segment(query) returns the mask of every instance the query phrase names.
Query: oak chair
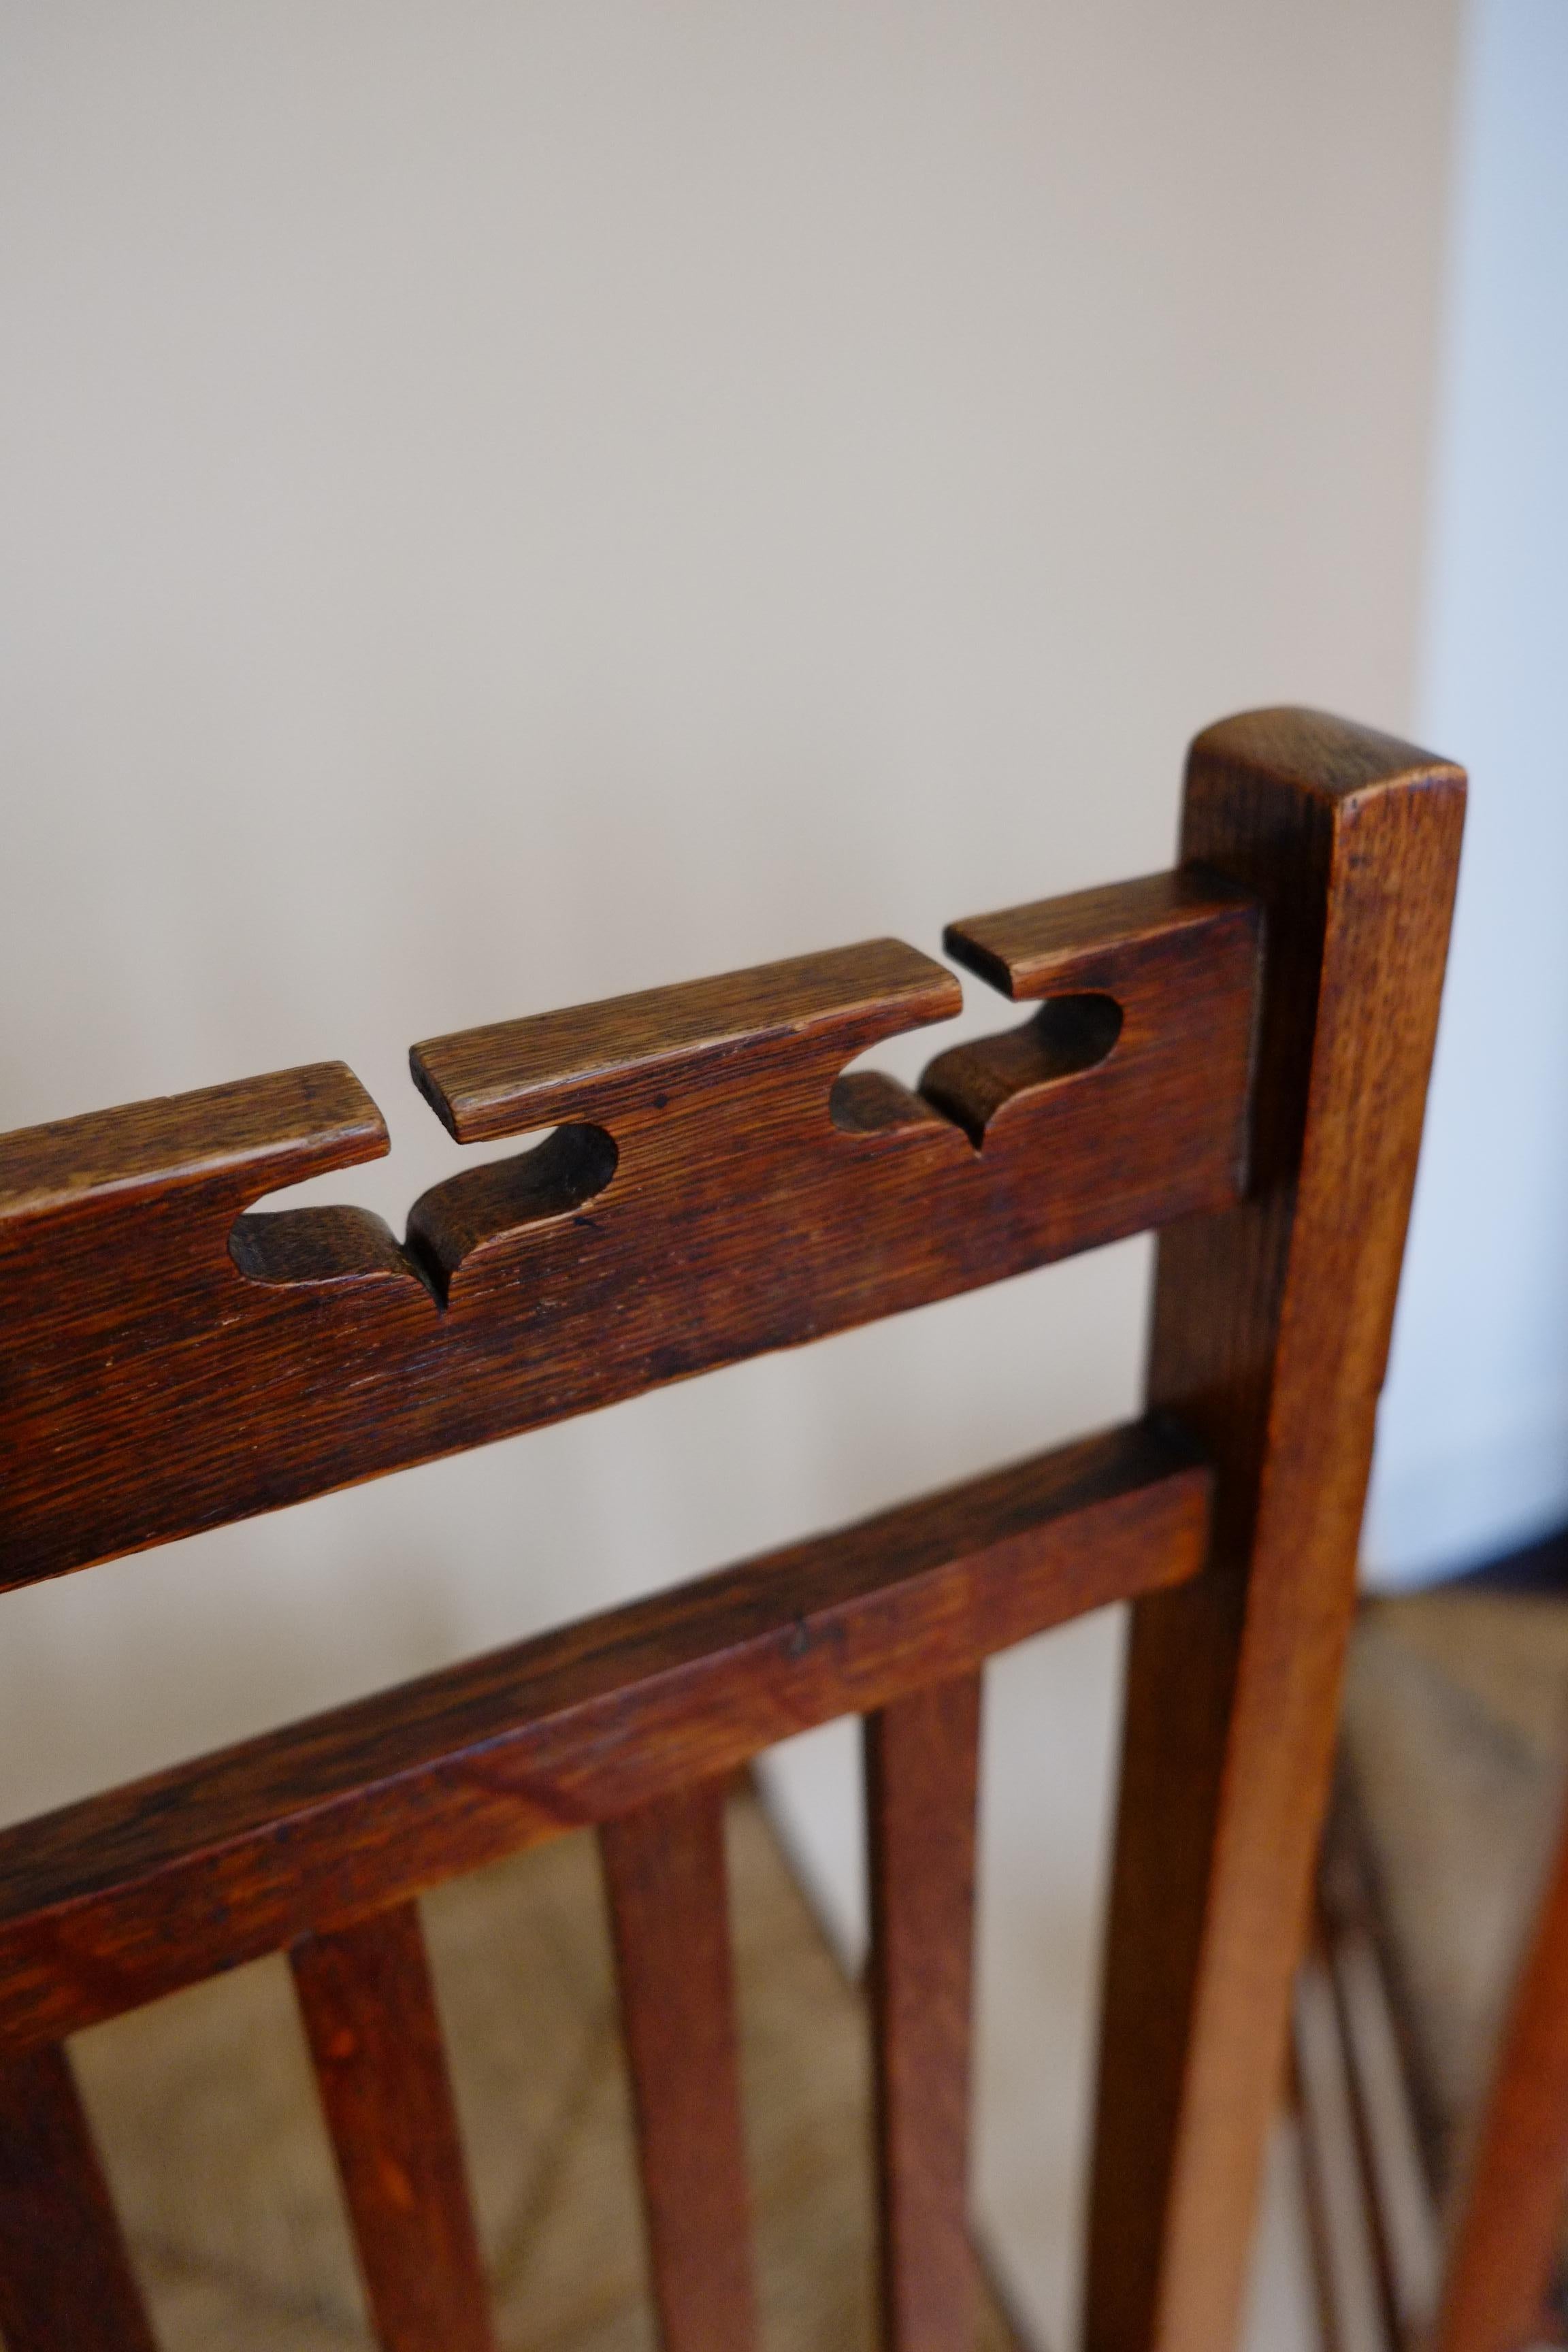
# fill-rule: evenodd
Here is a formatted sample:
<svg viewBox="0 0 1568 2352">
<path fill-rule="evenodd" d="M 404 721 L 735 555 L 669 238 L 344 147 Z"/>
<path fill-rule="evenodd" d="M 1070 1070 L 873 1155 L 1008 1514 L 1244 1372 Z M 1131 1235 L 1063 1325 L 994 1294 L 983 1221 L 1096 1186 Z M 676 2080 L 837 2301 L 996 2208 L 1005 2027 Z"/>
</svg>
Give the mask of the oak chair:
<svg viewBox="0 0 1568 2352">
<path fill-rule="evenodd" d="M 570 1827 L 597 1825 L 610 1897 L 656 2299 L 667 2352 L 742 2352 L 754 2339 L 719 1809 L 723 1777 L 775 1741 L 846 1712 L 867 1721 L 883 2332 L 891 2352 L 959 2352 L 973 2306 L 965 2201 L 976 1740 L 981 1668 L 1003 1646 L 1114 1599 L 1133 1603 L 1105 1993 L 1088 2284 L 1090 2352 L 1219 2352 L 1234 2333 L 1328 1773 L 1361 1511 L 1421 1124 L 1463 816 L 1461 772 L 1398 742 L 1312 713 L 1271 710 L 1208 730 L 1190 752 L 1177 871 L 953 925 L 951 957 L 1036 1012 L 1022 1027 L 938 1055 L 916 1092 L 845 1066 L 876 1042 L 959 1009 L 952 971 L 892 940 L 434 1040 L 414 1050 L 415 1081 L 460 1142 L 552 1128 L 544 1144 L 442 1182 L 414 1205 L 405 1244 L 356 1208 L 256 1212 L 266 1193 L 385 1150 L 381 1118 L 347 1068 L 331 1064 L 62 1122 L 0 1139 L 5 1586 L 18 1586 L 916 1306 L 1148 1227 L 1161 1228 L 1146 1418 L 624 1610 L 438 1674 L 0 1833 L 0 2323 L 9 2352 L 152 2343 L 64 2048 L 71 2032 L 244 1959 L 288 1952 L 377 2332 L 389 2352 L 481 2352 L 492 2334 L 416 1906 L 421 1889 Z"/>
</svg>

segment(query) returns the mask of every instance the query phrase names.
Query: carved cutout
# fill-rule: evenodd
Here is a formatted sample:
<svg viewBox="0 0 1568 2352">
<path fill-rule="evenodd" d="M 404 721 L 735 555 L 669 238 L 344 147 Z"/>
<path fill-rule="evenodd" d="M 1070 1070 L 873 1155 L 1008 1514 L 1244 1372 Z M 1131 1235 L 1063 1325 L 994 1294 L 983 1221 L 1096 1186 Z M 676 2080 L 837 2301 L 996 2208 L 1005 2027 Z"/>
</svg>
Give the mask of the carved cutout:
<svg viewBox="0 0 1568 2352">
<path fill-rule="evenodd" d="M 951 1049 L 930 1063 L 921 1081 L 921 1095 L 963 1127 L 977 1148 L 984 1143 L 988 1128 L 1002 1112 L 1039 1092 L 1100 1066 L 1113 1052 L 1123 1028 L 1123 1010 L 1114 998 L 1101 992 L 1049 997 L 1029 1021 L 1012 1030 Z"/>
<path fill-rule="evenodd" d="M 885 1073 L 869 1070 L 847 1072 L 833 1082 L 829 1097 L 829 1115 L 836 1131 L 861 1139 L 921 1130 L 949 1131 L 949 1119 L 942 1108 Z"/>
<path fill-rule="evenodd" d="M 1230 885 L 1194 870 L 955 925 L 950 949 L 1013 996 L 1047 999 L 1026 1027 L 937 1056 L 917 1094 L 856 1061 L 888 1037 L 951 1017 L 963 1000 L 952 971 L 891 939 L 427 1042 L 410 1056 L 416 1082 L 460 1142 L 553 1130 L 531 1150 L 447 1178 L 413 1205 L 406 1244 L 357 1207 L 256 1210 L 266 1194 L 385 1152 L 383 1121 L 350 1071 L 329 1064 L 0 1139 L 0 1273 L 10 1316 L 0 1419 L 0 1584 L 16 1584 L 609 1402 L 658 1384 L 921 1304 L 1236 1198 L 1245 1165 L 1258 910 Z"/>
<path fill-rule="evenodd" d="M 786 1097 L 805 1118 L 826 1109 L 832 1086 L 847 1063 L 882 1040 L 955 1015 L 963 1008 L 961 986 L 945 968 L 897 940 L 887 940 L 425 1041 L 410 1052 L 414 1080 L 458 1141 L 469 1143 L 584 1118 L 607 1127 L 624 1150 L 633 1133 L 655 1130 L 700 1099 L 706 1114 L 754 1123 L 763 1098 Z"/>
<path fill-rule="evenodd" d="M 445 1301 L 457 1269 L 480 1252 L 506 1247 L 538 1225 L 574 1214 L 604 1193 L 616 1173 L 619 1155 L 613 1139 L 598 1126 L 583 1124 L 558 1128 L 530 1151 L 456 1174 L 426 1191 L 414 1204 L 408 1222 L 408 1246 L 428 1269 L 439 1297 Z"/>
<path fill-rule="evenodd" d="M 333 1204 L 270 1212 L 251 1212 L 238 1215 L 230 1232 L 228 1248 L 235 1264 L 247 1281 L 278 1286 L 310 1286 L 379 1278 L 427 1280 L 424 1271 L 397 1242 L 383 1218 L 359 1206 Z"/>
</svg>

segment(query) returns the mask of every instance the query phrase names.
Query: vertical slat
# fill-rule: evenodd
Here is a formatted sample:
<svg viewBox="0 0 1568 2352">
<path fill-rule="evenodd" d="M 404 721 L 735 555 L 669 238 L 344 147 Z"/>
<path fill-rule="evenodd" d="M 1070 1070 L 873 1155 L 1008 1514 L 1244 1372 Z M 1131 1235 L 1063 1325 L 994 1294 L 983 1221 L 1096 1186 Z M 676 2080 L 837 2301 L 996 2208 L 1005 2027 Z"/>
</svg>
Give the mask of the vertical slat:
<svg viewBox="0 0 1568 2352">
<path fill-rule="evenodd" d="M 1435 2352 L 1511 2352 L 1550 2334 L 1543 2316 L 1557 2258 L 1568 2170 L 1568 1834 L 1563 1835 L 1510 2007 L 1471 2166 L 1435 2336 Z"/>
<path fill-rule="evenodd" d="M 0 2069 L 0 2329 L 7 2352 L 155 2352 L 154 2343 L 66 2053 L 58 2044 L 45 2044 Z"/>
<path fill-rule="evenodd" d="M 870 1980 L 876 2056 L 880 2293 L 885 2352 L 962 2352 L 973 2343 L 977 2312 L 975 2274 L 967 2221 L 975 1828 L 981 1678 L 968 1675 L 912 1695 L 866 1719 L 866 1745 L 872 1933 Z"/>
<path fill-rule="evenodd" d="M 1303 1960 L 1296 1987 L 1294 2040 L 1304 2172 L 1311 2222 L 1310 2232 L 1327 2352 L 1394 2352 L 1373 2223 L 1373 2201 L 1359 2137 L 1349 2062 L 1326 1951 L 1317 1945 Z"/>
<path fill-rule="evenodd" d="M 1161 1236 L 1150 1380 L 1151 1403 L 1173 1410 L 1207 1444 L 1219 1471 L 1211 1566 L 1193 1586 L 1134 1604 L 1104 2008 L 1086 2329 L 1088 2352 L 1224 2352 L 1235 2340 L 1270 2116 L 1281 2082 L 1294 1964 L 1303 1938 L 1354 1589 L 1360 1520 L 1414 1175 L 1447 944 L 1463 808 L 1462 773 L 1400 744 L 1306 712 L 1263 712 L 1212 729 L 1193 746 L 1184 803 L 1183 856 L 1237 880 L 1265 904 L 1265 968 L 1250 1193 L 1236 1211 L 1175 1226 Z"/>
<path fill-rule="evenodd" d="M 410 1902 L 349 1929 L 304 1939 L 289 1952 L 294 1979 L 349 2210 L 376 2337 L 385 2352 L 493 2352 L 494 2339 L 487 2287 L 467 2189 L 464 2163 L 417 1908 Z"/>
<path fill-rule="evenodd" d="M 623 2030 L 631 2075 L 654 2293 L 665 2352 L 747 2352 L 756 2339 L 750 2207 L 742 2126 L 723 1838 L 722 1787 L 708 1781 L 607 1823 L 600 1832 L 617 1966 Z"/>
<path fill-rule="evenodd" d="M 1425 2170 L 1394 2022 L 1376 1953 L 1364 1930 L 1352 1927 L 1333 1951 L 1333 1971 L 1362 2126 L 1396 2339 L 1405 2352 L 1428 2343 L 1436 2304 L 1441 2259 L 1437 2214 Z"/>
</svg>

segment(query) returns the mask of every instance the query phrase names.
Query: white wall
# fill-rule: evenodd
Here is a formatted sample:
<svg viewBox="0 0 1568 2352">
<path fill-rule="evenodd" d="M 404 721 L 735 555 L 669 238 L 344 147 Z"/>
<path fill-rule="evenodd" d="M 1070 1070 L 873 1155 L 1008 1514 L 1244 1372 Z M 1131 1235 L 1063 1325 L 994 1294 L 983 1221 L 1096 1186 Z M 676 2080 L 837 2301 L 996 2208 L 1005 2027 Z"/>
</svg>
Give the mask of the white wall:
<svg viewBox="0 0 1568 2352">
<path fill-rule="evenodd" d="M 1447 149 L 1451 18 L 1434 0 L 790 0 L 788 5 L 184 0 L 16 1 L 0 17 L 0 775 L 5 776 L 0 1127 L 333 1055 L 349 1059 L 389 1116 L 391 1161 L 315 1189 L 392 1215 L 458 1158 L 406 1081 L 412 1037 L 891 929 L 933 950 L 945 917 L 1167 864 L 1185 738 L 1227 709 L 1300 698 L 1402 730 L 1411 723 Z M 973 1299 L 0 1602 L 0 1818 L 16 1814 L 1110 1419 L 1136 1401 L 1148 1252 L 1136 1244 Z M 1042 1965 L 1088 2002 L 1116 1646 L 1110 1624 L 1042 1652 L 993 1725 L 1007 1879 L 1051 1832 L 1029 1916 L 1068 1922 Z M 1005 2084 L 1076 2151 L 1087 2040 Z M 853 1849 L 849 1784 L 837 1767 L 796 1811 L 825 1880 Z M 1045 1719 L 1073 1726 L 1047 1801 L 1026 1802 Z M 1069 2295 L 1061 2236 L 1031 2276 L 1054 2322 Z"/>
<path fill-rule="evenodd" d="M 1416 724 L 1422 739 L 1471 767 L 1472 790 L 1455 933 L 1412 1234 L 1383 1416 L 1366 1552 L 1374 1580 L 1397 1583 L 1476 1564 L 1568 1521 L 1568 12 L 1560 0 L 1475 0 L 1468 22 L 1434 503 L 1433 556 Z"/>
</svg>

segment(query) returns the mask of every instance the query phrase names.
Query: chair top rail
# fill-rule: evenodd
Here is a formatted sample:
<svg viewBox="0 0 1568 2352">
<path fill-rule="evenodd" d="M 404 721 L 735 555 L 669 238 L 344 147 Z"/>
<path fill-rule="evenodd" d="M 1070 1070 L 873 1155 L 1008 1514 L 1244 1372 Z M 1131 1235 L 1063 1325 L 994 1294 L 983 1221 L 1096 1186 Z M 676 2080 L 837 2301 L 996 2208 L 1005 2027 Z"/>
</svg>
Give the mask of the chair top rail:
<svg viewBox="0 0 1568 2352">
<path fill-rule="evenodd" d="M 1050 1453 L 597 1618 L 456 1666 L 0 1832 L 0 2060 L 317 1931 L 339 1927 L 527 1844 L 620 1814 L 700 1778 L 732 1769 L 780 1738 L 978 1665 L 992 1653 L 1086 1610 L 1192 1578 L 1204 1564 L 1211 1473 L 1176 1424 L 1143 1421 Z"/>
<path fill-rule="evenodd" d="M 386 1153 L 382 1117 L 350 1070 L 329 1063 L 0 1136 L 0 1269 L 8 1307 L 0 1363 L 0 1590 L 189 1534 L 1011 1276 L 1051 1259 L 1235 1201 L 1244 1184 L 1261 919 L 1251 898 L 1196 866 L 952 926 L 948 950 L 1014 998 L 1041 1000 L 1021 1027 L 937 1055 L 917 1091 L 848 1063 L 888 1037 L 955 1014 L 961 986 L 948 968 L 890 939 L 426 1042 L 411 1056 L 416 1083 L 460 1141 L 552 1131 L 542 1144 L 447 1179 L 415 1202 L 404 1240 L 359 1207 L 257 1210 L 265 1195 Z"/>
</svg>

